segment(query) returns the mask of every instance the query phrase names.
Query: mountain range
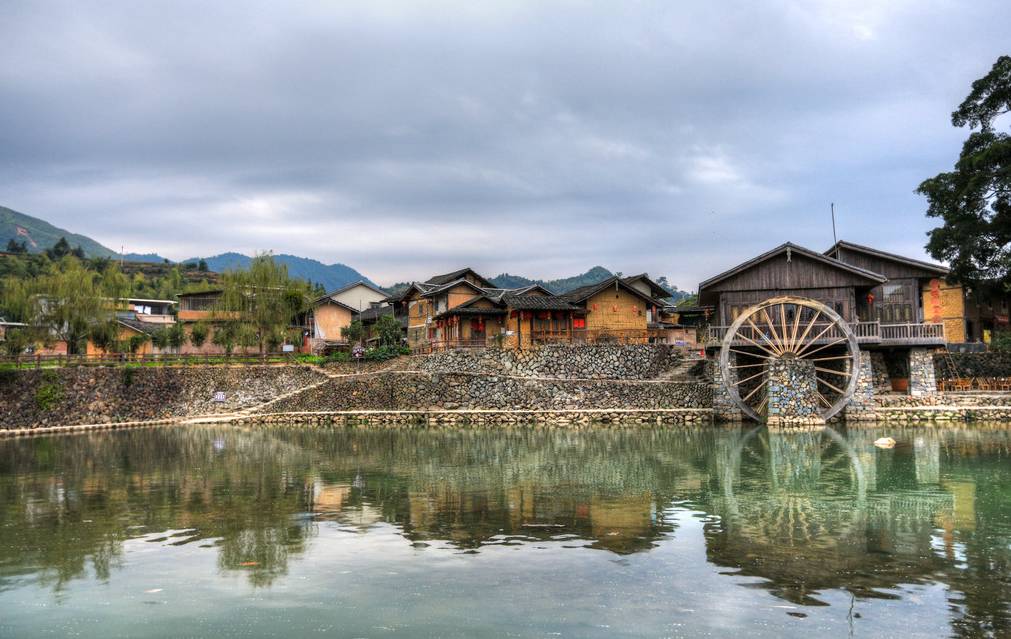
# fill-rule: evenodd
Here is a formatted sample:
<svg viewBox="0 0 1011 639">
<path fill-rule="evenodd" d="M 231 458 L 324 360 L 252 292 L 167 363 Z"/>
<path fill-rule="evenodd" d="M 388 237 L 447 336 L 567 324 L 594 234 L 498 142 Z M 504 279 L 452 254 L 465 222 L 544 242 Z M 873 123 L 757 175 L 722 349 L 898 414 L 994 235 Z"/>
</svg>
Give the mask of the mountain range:
<svg viewBox="0 0 1011 639">
<path fill-rule="evenodd" d="M 107 257 L 136 262 L 170 262 L 159 255 L 129 253 L 121 255 L 89 237 L 57 227 L 43 220 L 0 206 L 0 251 L 12 240 L 24 244 L 30 252 L 39 253 L 52 246 L 63 236 L 74 247 L 80 246 L 88 257 Z M 330 291 L 361 280 L 374 284 L 371 280 L 352 267 L 340 263 L 326 264 L 314 259 L 285 254 L 273 255 L 274 260 L 286 266 L 290 276 L 320 284 Z M 602 266 L 596 266 L 579 275 L 551 280 L 540 280 L 504 273 L 490 279 L 497 287 L 514 288 L 539 284 L 556 293 L 562 293 L 582 286 L 597 283 L 612 276 L 612 272 Z M 183 260 L 189 262 L 205 261 L 210 271 L 219 272 L 248 268 L 252 258 L 234 251 L 212 256 Z M 669 285 L 663 276 L 656 281 L 667 289 L 677 301 L 687 294 Z M 391 286 L 391 292 L 408 284 L 403 283 Z"/>
</svg>

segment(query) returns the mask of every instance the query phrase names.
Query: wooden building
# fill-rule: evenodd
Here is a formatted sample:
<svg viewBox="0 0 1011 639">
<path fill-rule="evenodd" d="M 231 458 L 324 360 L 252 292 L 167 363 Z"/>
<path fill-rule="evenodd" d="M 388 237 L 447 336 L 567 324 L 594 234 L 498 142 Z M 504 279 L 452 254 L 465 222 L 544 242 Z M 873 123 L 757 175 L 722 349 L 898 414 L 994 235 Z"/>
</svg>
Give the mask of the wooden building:
<svg viewBox="0 0 1011 639">
<path fill-rule="evenodd" d="M 701 283 L 699 287 L 699 302 L 714 307 L 714 316 L 707 335 L 707 345 L 718 345 L 730 324 L 747 308 L 770 298 L 786 295 L 815 299 L 834 309 L 853 329 L 862 346 L 921 346 L 945 344 L 944 326 L 924 312 L 922 290 L 948 271 L 941 267 L 841 242 L 825 253 L 818 253 L 791 243 L 786 243 Z"/>
<path fill-rule="evenodd" d="M 645 343 L 653 337 L 666 340 L 673 326 L 664 324 L 661 310 L 665 305 L 654 297 L 666 292 L 644 274 L 628 278 L 614 277 L 559 296 L 538 285 L 509 289 L 494 287 L 491 282 L 469 267 L 414 283 L 399 295 L 389 298 L 395 316 L 402 319 L 406 327 L 408 344 L 414 349 L 498 345 L 508 348 L 525 348 L 539 343 L 601 340 Z"/>
</svg>

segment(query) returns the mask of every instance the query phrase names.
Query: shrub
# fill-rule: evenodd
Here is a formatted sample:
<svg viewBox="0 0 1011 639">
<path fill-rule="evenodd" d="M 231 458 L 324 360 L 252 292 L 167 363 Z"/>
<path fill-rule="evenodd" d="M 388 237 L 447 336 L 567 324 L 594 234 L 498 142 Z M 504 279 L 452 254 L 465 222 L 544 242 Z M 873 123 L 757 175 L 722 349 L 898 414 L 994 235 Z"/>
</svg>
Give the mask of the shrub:
<svg viewBox="0 0 1011 639">
<path fill-rule="evenodd" d="M 35 393 L 35 403 L 40 410 L 49 411 L 61 401 L 63 394 L 63 389 L 61 381 L 58 374 L 54 371 L 45 371 L 42 376 L 42 383 Z"/>
<path fill-rule="evenodd" d="M 206 342 L 209 332 L 209 328 L 207 324 L 203 322 L 197 322 L 191 329 L 189 340 L 194 347 L 199 348 Z"/>
<path fill-rule="evenodd" d="M 122 383 L 124 387 L 130 387 L 133 383 L 136 370 L 137 366 L 127 366 L 122 369 Z"/>
</svg>

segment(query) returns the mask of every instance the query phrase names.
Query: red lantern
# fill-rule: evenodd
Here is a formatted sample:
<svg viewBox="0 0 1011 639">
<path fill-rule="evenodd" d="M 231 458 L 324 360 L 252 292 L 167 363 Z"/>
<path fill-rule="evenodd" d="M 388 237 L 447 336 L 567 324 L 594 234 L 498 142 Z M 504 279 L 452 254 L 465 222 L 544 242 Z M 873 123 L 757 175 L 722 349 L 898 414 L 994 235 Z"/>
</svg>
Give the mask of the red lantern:
<svg viewBox="0 0 1011 639">
<path fill-rule="evenodd" d="M 868 293 L 866 297 L 866 298 L 868 305 L 873 305 L 873 303 L 875 299 L 875 297 L 873 293 Z"/>
</svg>

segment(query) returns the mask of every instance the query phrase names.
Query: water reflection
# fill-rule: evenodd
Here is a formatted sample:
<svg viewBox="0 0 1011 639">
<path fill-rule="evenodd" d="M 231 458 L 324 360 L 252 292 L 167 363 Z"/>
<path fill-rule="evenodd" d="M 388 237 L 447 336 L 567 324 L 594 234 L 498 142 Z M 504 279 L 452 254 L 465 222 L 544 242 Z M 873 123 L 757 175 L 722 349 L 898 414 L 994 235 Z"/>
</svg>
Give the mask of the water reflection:
<svg viewBox="0 0 1011 639">
<path fill-rule="evenodd" d="M 689 511 L 704 519 L 705 558 L 727 572 L 758 579 L 751 583 L 794 605 L 824 606 L 826 592 L 841 591 L 859 599 L 895 598 L 906 584 L 947 584 L 952 632 L 963 637 L 994 634 L 1011 627 L 1011 509 L 1006 498 L 1011 487 L 1011 431 L 999 426 L 954 431 L 881 429 L 784 434 L 752 429 L 468 430 L 368 430 L 277 427 L 272 429 L 163 429 L 0 442 L 0 592 L 38 583 L 58 593 L 74 580 L 114 581 L 128 545 L 208 547 L 222 576 L 240 575 L 257 588 L 283 584 L 292 558 L 312 556 L 324 525 L 363 535 L 390 525 L 418 552 L 478 552 L 497 546 L 556 544 L 558 549 L 589 548 L 618 557 L 646 553 L 677 538 L 677 516 Z M 878 450 L 872 441 L 887 434 L 900 442 L 894 450 Z"/>
</svg>

